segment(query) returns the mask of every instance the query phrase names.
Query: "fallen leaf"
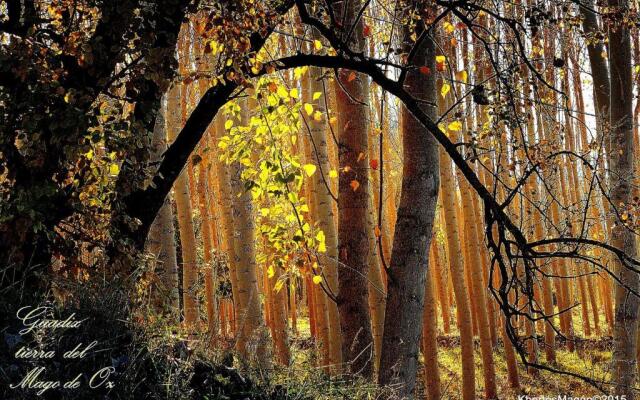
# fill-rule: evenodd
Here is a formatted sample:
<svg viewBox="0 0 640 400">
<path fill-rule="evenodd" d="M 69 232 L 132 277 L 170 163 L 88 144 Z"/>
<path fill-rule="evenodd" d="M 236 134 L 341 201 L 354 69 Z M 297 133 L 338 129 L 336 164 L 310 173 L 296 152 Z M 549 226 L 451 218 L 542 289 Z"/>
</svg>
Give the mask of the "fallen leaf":
<svg viewBox="0 0 640 400">
<path fill-rule="evenodd" d="M 358 189 L 360 185 L 358 181 L 357 180 L 353 180 L 350 182 L 350 186 L 354 192 Z"/>
</svg>

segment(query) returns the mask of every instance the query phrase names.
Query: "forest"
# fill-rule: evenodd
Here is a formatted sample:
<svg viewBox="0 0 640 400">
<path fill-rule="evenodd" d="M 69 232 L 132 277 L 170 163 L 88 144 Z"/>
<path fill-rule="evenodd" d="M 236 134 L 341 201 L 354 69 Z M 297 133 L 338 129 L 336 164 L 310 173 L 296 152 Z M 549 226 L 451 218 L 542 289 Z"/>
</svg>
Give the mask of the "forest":
<svg viewBox="0 0 640 400">
<path fill-rule="evenodd" d="M 626 0 L 0 0 L 0 398 L 9 399 L 537 399 L 640 399 L 638 310 L 640 303 L 640 180 L 640 1 Z"/>
</svg>

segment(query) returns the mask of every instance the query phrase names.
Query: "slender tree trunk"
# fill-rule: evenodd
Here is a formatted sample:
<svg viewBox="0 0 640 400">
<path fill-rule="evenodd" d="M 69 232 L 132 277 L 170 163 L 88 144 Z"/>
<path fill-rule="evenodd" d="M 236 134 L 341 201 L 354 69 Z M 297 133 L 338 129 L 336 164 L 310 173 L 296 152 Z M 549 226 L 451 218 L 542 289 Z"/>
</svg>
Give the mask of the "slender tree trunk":
<svg viewBox="0 0 640 400">
<path fill-rule="evenodd" d="M 426 391 L 428 400 L 439 400 L 441 396 L 440 379 L 437 355 L 437 338 L 438 334 L 437 323 L 437 310 L 435 296 L 435 279 L 434 268 L 429 268 L 425 282 L 425 302 L 423 316 L 422 346 L 424 357 L 424 371 Z M 434 253 L 437 248 L 437 243 L 432 240 L 430 244 L 430 253 L 429 258 L 431 267 L 438 262 L 437 258 Z"/>
<path fill-rule="evenodd" d="M 274 345 L 277 359 L 280 364 L 284 366 L 288 366 L 290 362 L 290 355 L 288 333 L 288 328 L 286 306 L 286 291 L 283 287 L 281 290 L 276 290 L 272 287 L 272 283 L 267 279 L 265 283 L 268 287 L 264 289 L 271 291 L 271 295 L 272 299 L 271 304 L 272 305 L 271 312 L 272 326 Z M 276 272 L 276 276 L 282 275 L 283 271 L 281 270 Z"/>
<path fill-rule="evenodd" d="M 232 203 L 233 195 L 230 187 L 229 166 L 215 159 L 214 164 L 218 181 L 219 195 L 217 198 L 217 206 L 220 211 L 220 215 L 222 243 L 222 248 L 227 257 L 227 262 L 229 278 L 231 285 L 232 296 L 231 301 L 232 318 L 230 321 L 231 328 L 235 335 L 239 332 L 238 315 L 237 311 L 244 308 L 239 295 L 239 286 L 237 278 L 237 270 L 235 246 L 234 226 L 235 224 L 233 213 Z M 215 120 L 215 136 L 217 140 L 225 134 L 224 127 L 224 118 L 221 116 Z M 217 148 L 214 144 L 213 148 Z"/>
<path fill-rule="evenodd" d="M 440 168 L 441 172 L 441 190 L 447 241 L 448 255 L 451 276 L 456 303 L 461 344 L 462 382 L 462 399 L 467 400 L 475 399 L 475 373 L 473 347 L 473 337 L 471 317 L 471 310 L 464 278 L 463 260 L 461 259 L 462 251 L 459 239 L 455 208 L 455 194 L 454 177 L 450 160 L 445 153 L 441 150 Z"/>
<path fill-rule="evenodd" d="M 447 279 L 444 275 L 443 267 L 444 263 L 440 253 L 439 246 L 435 242 L 433 249 L 434 260 L 431 264 L 435 278 L 434 282 L 438 296 L 443 322 L 443 328 L 445 335 L 450 333 L 451 314 L 448 291 Z"/>
<path fill-rule="evenodd" d="M 366 76 L 347 70 L 340 70 L 335 84 L 336 104 L 338 110 L 339 162 L 340 166 L 338 203 L 339 223 L 338 236 L 339 262 L 343 265 L 338 276 L 339 285 L 338 306 L 342 336 L 342 359 L 349 367 L 351 373 L 371 378 L 373 369 L 373 342 L 368 304 L 368 282 L 367 278 L 369 255 L 369 244 L 367 218 L 367 204 L 369 196 L 368 161 L 368 112 L 366 104 L 369 98 L 369 84 Z M 341 6 L 341 11 L 336 10 L 338 18 L 345 22 L 345 28 L 357 23 L 352 35 L 353 49 L 357 51 L 364 51 L 363 23 L 361 19 L 356 23 L 356 15 L 361 6 L 361 1 L 353 0 Z"/>
<path fill-rule="evenodd" d="M 253 355 L 260 366 L 268 366 L 270 357 L 267 348 L 268 337 L 265 326 L 260 300 L 255 252 L 256 237 L 255 232 L 255 220 L 253 214 L 253 207 L 250 193 L 245 188 L 241 179 L 242 167 L 239 162 L 235 162 L 230 165 L 230 187 L 232 198 L 232 207 L 234 226 L 234 240 L 235 262 L 238 285 L 238 293 L 241 307 L 238 311 L 237 316 L 239 327 L 237 341 L 237 349 L 246 356 Z M 247 118 L 246 104 L 242 104 L 242 118 Z"/>
<path fill-rule="evenodd" d="M 411 395 L 414 391 L 422 326 L 415 315 L 421 315 L 424 307 L 424 293 L 429 261 L 429 252 L 439 188 L 439 163 L 438 146 L 435 140 L 404 107 L 402 113 L 403 145 L 403 168 L 401 197 L 396 220 L 391 259 L 388 275 L 387 309 L 385 319 L 382 353 L 379 375 L 380 385 L 401 384 L 398 389 L 400 398 Z M 408 73 L 405 83 L 406 88 L 414 97 L 426 101 L 425 112 L 434 120 L 438 111 L 434 105 L 437 101 L 434 73 L 426 76 L 414 70 Z M 435 42 L 429 33 L 417 49 L 412 64 L 425 65 L 435 73 Z M 405 35 L 408 39 L 412 33 L 406 30 Z"/>
<path fill-rule="evenodd" d="M 320 255 L 320 262 L 326 280 L 323 284 L 334 294 L 338 292 L 338 239 L 336 227 L 334 221 L 333 200 L 329 174 L 330 168 L 328 151 L 327 134 L 328 126 L 326 116 L 325 99 L 321 97 L 313 107 L 323 115 L 319 121 L 314 118 L 307 118 L 310 131 L 310 151 L 308 162 L 317 165 L 317 172 L 312 176 L 313 181 L 311 187 L 318 225 L 325 235 L 326 253 Z M 328 362 L 333 366 L 332 371 L 339 372 L 342 361 L 342 354 L 340 320 L 337 304 L 332 299 L 327 299 L 328 324 L 329 334 L 327 346 L 329 354 Z M 310 67 L 306 78 L 304 96 L 306 102 L 313 102 L 313 93 L 323 93 L 322 69 L 314 67 Z M 314 31 L 314 39 L 319 40 L 317 32 Z"/>
<path fill-rule="evenodd" d="M 467 252 L 471 256 L 468 263 L 471 271 L 471 283 L 474 289 L 473 291 L 477 310 L 477 318 L 483 367 L 485 388 L 485 398 L 489 399 L 493 399 L 497 398 L 497 392 L 495 372 L 495 367 L 493 359 L 493 352 L 487 310 L 488 306 L 481 265 L 479 239 L 473 226 L 481 220 L 479 216 L 475 215 L 471 197 L 472 191 L 462 176 L 459 176 L 460 191 L 462 196 L 462 204 L 465 211 L 463 220 L 465 228 L 463 237 Z"/>
<path fill-rule="evenodd" d="M 628 11 L 628 2 L 621 0 L 611 0 L 607 3 L 615 11 L 621 11 L 616 16 L 609 30 L 609 43 L 616 45 L 616 51 L 610 51 L 610 121 L 611 125 L 609 158 L 610 164 L 610 178 L 611 199 L 615 207 L 625 207 L 631 200 L 631 189 L 633 177 L 633 160 L 634 152 L 632 135 L 633 131 L 633 89 L 631 73 L 631 49 L 629 27 L 622 20 L 622 12 Z M 635 398 L 636 356 L 638 303 L 640 299 L 629 290 L 638 291 L 639 285 L 638 274 L 616 260 L 616 271 L 622 285 L 616 285 L 615 294 L 615 317 L 613 361 L 614 365 L 613 378 L 617 395 L 626 395 L 628 400 Z M 637 247 L 635 234 L 622 221 L 618 221 L 612 231 L 612 245 L 622 250 L 630 257 L 637 257 Z"/>
<path fill-rule="evenodd" d="M 177 316 L 179 308 L 179 282 L 178 275 L 179 271 L 177 262 L 173 208 L 171 202 L 172 197 L 169 193 L 150 229 L 145 249 L 156 256 L 160 268 L 156 267 L 157 281 L 153 288 L 155 303 L 158 309 L 170 315 Z M 157 118 L 151 146 L 152 156 L 151 161 L 157 161 L 165 150 L 167 145 L 166 133 L 167 133 L 165 117 L 166 113 L 166 95 L 162 102 L 162 106 Z"/>
<path fill-rule="evenodd" d="M 380 257 L 377 245 L 377 239 L 375 235 L 375 230 L 369 230 L 369 245 L 370 249 L 368 275 L 369 285 L 369 295 L 368 297 L 372 328 L 372 334 L 374 342 L 374 355 L 375 359 L 374 372 L 379 371 L 384 327 L 384 321 L 386 302 L 386 297 L 385 286 L 382 276 Z M 372 199 L 369 199 L 368 221 L 367 225 L 374 228 L 377 224 L 374 221 L 373 210 L 376 208 L 373 206 Z"/>
<path fill-rule="evenodd" d="M 174 189 L 182 255 L 183 286 L 184 324 L 193 328 L 198 321 L 198 303 L 196 294 L 197 274 L 197 260 L 195 239 L 187 171 L 183 170 L 175 182 Z M 167 126 L 169 141 L 174 140 L 181 126 L 181 87 L 175 85 L 169 92 L 167 103 Z M 183 96 L 182 101 L 187 101 Z"/>
<path fill-rule="evenodd" d="M 211 230 L 211 221 L 208 178 L 206 167 L 208 163 L 207 156 L 205 155 L 198 165 L 198 177 L 197 182 L 198 202 L 202 225 L 201 230 L 202 234 L 204 257 L 204 264 L 205 298 L 208 322 L 208 328 L 211 341 L 213 342 L 216 338 L 218 325 L 217 320 L 218 316 L 217 303 L 215 295 L 214 265 L 213 258 L 213 234 Z"/>
<path fill-rule="evenodd" d="M 322 356 L 321 364 L 325 369 L 326 373 L 331 371 L 328 367 L 331 363 L 330 355 L 332 347 L 336 345 L 330 341 L 330 335 L 329 304 L 330 300 L 320 284 L 313 284 L 310 288 L 313 292 L 315 310 L 316 334 L 317 332 L 316 343 Z M 313 180 L 307 180 L 305 183 L 305 197 L 309 199 L 308 204 L 314 220 L 320 221 L 319 209 L 316 200 L 315 189 Z M 304 157 L 306 163 L 311 163 L 311 146 L 310 139 L 306 137 L 303 140 Z M 323 271 L 319 269 L 315 270 L 309 264 L 309 272 L 312 276 Z M 319 257 L 321 263 L 325 260 L 321 257 Z M 322 265 L 317 265 L 318 269 Z"/>
<path fill-rule="evenodd" d="M 295 278 L 291 278 L 291 282 L 289 285 L 289 310 L 291 321 L 291 328 L 295 337 L 297 338 L 299 334 L 298 328 L 297 317 L 297 284 Z"/>
</svg>

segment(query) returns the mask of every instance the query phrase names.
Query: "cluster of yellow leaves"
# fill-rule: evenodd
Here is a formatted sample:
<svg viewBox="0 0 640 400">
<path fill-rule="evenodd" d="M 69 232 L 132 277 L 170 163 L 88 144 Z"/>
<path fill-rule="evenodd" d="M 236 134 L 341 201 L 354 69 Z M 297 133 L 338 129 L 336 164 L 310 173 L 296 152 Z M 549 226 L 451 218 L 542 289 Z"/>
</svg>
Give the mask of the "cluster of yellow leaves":
<svg viewBox="0 0 640 400">
<path fill-rule="evenodd" d="M 220 139 L 218 146 L 222 151 L 221 160 L 227 163 L 240 162 L 244 167 L 241 177 L 246 189 L 250 192 L 257 210 L 257 225 L 261 240 L 257 243 L 259 261 L 264 263 L 269 277 L 275 277 L 281 269 L 285 276 L 299 274 L 299 267 L 304 264 L 309 251 L 326 252 L 325 234 L 309 219 L 309 207 L 302 191 L 303 182 L 317 173 L 317 166 L 311 163 L 303 164 L 295 148 L 302 127 L 301 119 L 305 116 L 322 117 L 323 113 L 315 109 L 314 104 L 301 101 L 298 87 L 288 88 L 281 80 L 270 77 L 262 77 L 256 84 L 252 103 L 257 105 L 247 114 L 238 103 L 231 103 L 225 106 L 226 119 L 225 124 L 226 134 Z M 281 275 L 276 281 L 276 290 L 284 284 Z M 303 75 L 307 68 L 295 69 L 294 74 Z M 318 100 L 322 95 L 318 92 L 313 94 L 312 101 Z"/>
</svg>

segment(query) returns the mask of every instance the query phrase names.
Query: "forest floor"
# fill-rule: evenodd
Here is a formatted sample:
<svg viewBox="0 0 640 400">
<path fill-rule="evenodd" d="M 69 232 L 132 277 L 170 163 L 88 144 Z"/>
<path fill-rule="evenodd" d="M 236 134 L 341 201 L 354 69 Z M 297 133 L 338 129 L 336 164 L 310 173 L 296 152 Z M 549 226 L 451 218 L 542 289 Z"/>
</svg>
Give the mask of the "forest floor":
<svg viewBox="0 0 640 400">
<path fill-rule="evenodd" d="M 293 397 L 306 395 L 321 400 L 346 399 L 375 399 L 375 388 L 371 385 L 363 382 L 349 383 L 339 378 L 327 380 L 318 368 L 314 367 L 314 353 L 311 349 L 309 322 L 307 318 L 298 318 L 298 336 L 294 341 L 293 351 L 294 361 L 292 366 L 279 372 L 275 380 L 287 388 L 294 388 Z M 551 396 L 556 395 L 589 396 L 603 394 L 596 387 L 577 377 L 548 371 L 537 371 L 537 373 L 528 373 L 524 367 L 518 366 L 520 389 L 516 390 L 510 387 L 507 378 L 507 367 L 501 342 L 494 350 L 494 358 L 496 370 L 499 399 L 514 399 L 523 394 L 534 396 Z M 589 339 L 582 341 L 579 351 L 570 352 L 564 343 L 558 342 L 556 349 L 557 362 L 552 366 L 559 370 L 569 372 L 596 381 L 607 380 L 609 361 L 611 357 L 611 338 Z M 449 335 L 440 332 L 438 339 L 438 356 L 442 393 L 442 399 L 459 399 L 461 391 L 461 359 L 458 334 L 454 326 Z M 482 376 L 482 366 L 479 342 L 476 337 L 475 347 L 476 389 L 479 398 L 483 398 L 484 386 Z M 579 315 L 574 315 L 575 333 L 581 335 Z M 424 392 L 422 379 L 419 379 L 417 391 Z M 544 363 L 544 350 L 540 349 L 540 362 Z"/>
</svg>

